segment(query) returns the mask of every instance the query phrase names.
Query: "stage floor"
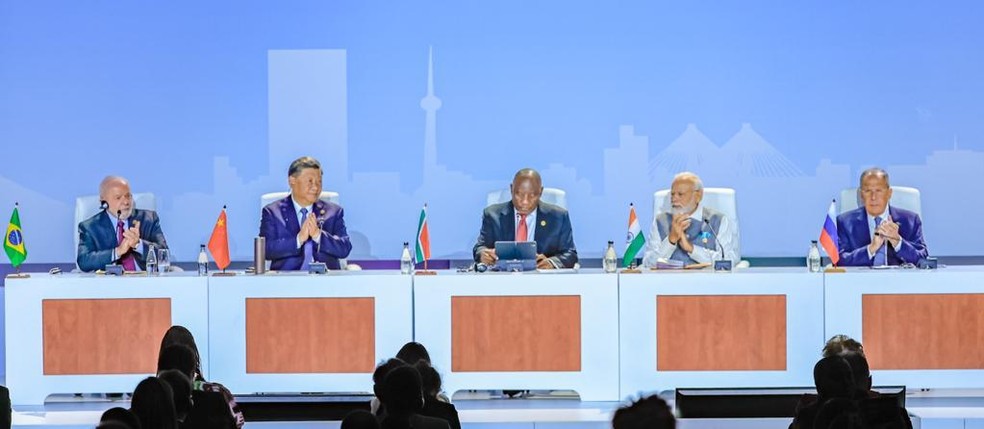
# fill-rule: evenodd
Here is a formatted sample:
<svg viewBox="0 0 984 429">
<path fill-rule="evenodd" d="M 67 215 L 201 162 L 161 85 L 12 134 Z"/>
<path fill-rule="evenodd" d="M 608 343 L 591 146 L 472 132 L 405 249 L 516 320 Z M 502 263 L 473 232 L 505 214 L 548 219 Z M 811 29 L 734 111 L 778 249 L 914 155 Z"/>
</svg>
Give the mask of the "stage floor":
<svg viewBox="0 0 984 429">
<path fill-rule="evenodd" d="M 620 404 L 613 402 L 582 402 L 576 399 L 558 398 L 483 399 L 483 395 L 470 395 L 476 399 L 466 399 L 469 395 L 457 394 L 454 399 L 464 429 L 502 428 L 507 429 L 608 429 L 611 414 Z M 942 390 L 912 391 L 907 394 L 906 402 L 915 428 L 933 429 L 976 428 L 984 429 L 984 390 Z M 129 401 L 90 397 L 54 396 L 41 407 L 19 407 L 13 410 L 13 428 L 50 429 L 93 428 L 103 411 L 114 406 L 129 407 Z M 791 419 L 771 418 L 767 419 L 680 419 L 678 427 L 686 429 L 725 428 L 743 429 L 760 428 L 787 428 Z M 246 428 L 285 428 L 294 429 L 317 428 L 338 428 L 339 422 L 254 422 L 246 424 Z"/>
</svg>

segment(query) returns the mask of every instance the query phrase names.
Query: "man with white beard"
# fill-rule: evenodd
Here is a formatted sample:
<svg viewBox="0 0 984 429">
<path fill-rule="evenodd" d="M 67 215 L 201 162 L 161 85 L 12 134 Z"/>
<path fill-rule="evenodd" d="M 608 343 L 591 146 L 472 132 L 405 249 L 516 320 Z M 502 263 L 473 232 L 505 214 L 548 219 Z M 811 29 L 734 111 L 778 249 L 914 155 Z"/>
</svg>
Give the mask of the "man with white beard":
<svg viewBox="0 0 984 429">
<path fill-rule="evenodd" d="M 704 263 L 710 263 L 721 258 L 720 253 L 723 248 L 723 259 L 730 259 L 734 265 L 740 261 L 737 249 L 739 241 L 737 230 L 734 226 L 734 221 L 720 212 L 706 207 L 701 203 L 703 196 L 703 185 L 698 175 L 688 172 L 683 172 L 675 175 L 670 192 L 671 212 L 661 212 L 654 215 L 646 251 L 643 260 L 643 266 L 654 267 L 659 259 L 680 261 L 685 265 Z"/>
</svg>

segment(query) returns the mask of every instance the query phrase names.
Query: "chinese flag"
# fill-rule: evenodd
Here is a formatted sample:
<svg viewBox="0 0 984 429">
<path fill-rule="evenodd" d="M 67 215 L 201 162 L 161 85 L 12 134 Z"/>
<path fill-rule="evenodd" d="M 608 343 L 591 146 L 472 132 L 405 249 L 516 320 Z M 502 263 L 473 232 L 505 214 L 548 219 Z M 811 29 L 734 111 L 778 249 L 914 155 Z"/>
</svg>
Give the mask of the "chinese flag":
<svg viewBox="0 0 984 429">
<path fill-rule="evenodd" d="M 219 216 L 208 243 L 208 248 L 218 268 L 223 270 L 230 265 L 230 261 L 226 212 L 224 207 Z"/>
</svg>

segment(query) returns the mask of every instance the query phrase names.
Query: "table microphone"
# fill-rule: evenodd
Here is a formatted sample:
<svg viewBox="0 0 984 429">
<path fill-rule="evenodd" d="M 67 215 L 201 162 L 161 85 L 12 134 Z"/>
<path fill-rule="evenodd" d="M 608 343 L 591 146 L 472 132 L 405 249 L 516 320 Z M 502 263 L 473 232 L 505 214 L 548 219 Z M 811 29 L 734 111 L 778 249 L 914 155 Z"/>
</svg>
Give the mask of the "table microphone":
<svg viewBox="0 0 984 429">
<path fill-rule="evenodd" d="M 714 267 L 715 271 L 719 270 L 723 270 L 730 271 L 732 267 L 731 266 L 731 261 L 724 258 L 724 251 L 723 247 L 720 243 L 720 241 L 711 224 L 709 219 L 706 215 L 703 217 L 703 221 L 707 226 L 709 231 L 713 237 L 715 241 L 715 248 L 720 250 L 720 259 L 714 262 Z"/>
</svg>

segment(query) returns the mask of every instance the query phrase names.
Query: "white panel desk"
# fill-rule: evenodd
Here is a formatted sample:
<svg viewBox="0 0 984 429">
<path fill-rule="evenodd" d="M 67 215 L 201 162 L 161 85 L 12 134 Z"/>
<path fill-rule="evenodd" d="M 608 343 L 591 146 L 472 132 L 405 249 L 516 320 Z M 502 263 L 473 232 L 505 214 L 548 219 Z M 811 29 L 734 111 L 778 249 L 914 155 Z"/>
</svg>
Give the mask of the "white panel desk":
<svg viewBox="0 0 984 429">
<path fill-rule="evenodd" d="M 823 274 L 807 272 L 804 268 L 750 268 L 727 273 L 699 271 L 646 272 L 620 275 L 619 326 L 621 397 L 682 387 L 738 387 L 813 386 L 812 370 L 824 342 L 823 321 Z M 775 348 L 783 351 L 781 356 L 774 353 Z M 667 313 L 658 315 L 658 308 Z"/>
<path fill-rule="evenodd" d="M 170 325 L 179 324 L 189 328 L 198 342 L 203 363 L 208 363 L 207 296 L 207 279 L 190 274 L 176 273 L 160 277 L 130 276 L 118 277 L 89 274 L 59 274 L 35 273 L 25 279 L 6 279 L 5 311 L 7 364 L 6 379 L 13 405 L 39 405 L 51 393 L 96 393 L 132 391 L 140 380 L 156 372 L 157 355 L 161 339 Z"/>
<path fill-rule="evenodd" d="M 984 266 L 955 266 L 934 270 L 849 268 L 846 273 L 834 273 L 825 275 L 825 335 L 846 334 L 862 342 L 871 367 L 874 383 L 882 385 L 900 384 L 912 388 L 979 388 L 984 386 L 984 279 Z"/>
<path fill-rule="evenodd" d="M 413 339 L 412 277 L 395 271 L 332 271 L 325 275 L 310 275 L 302 273 L 270 273 L 260 276 L 210 277 L 208 310 L 211 358 L 210 365 L 211 377 L 227 386 L 234 393 L 315 392 L 372 392 L 372 373 L 377 363 L 396 354 L 400 347 Z"/>
<path fill-rule="evenodd" d="M 618 275 L 582 269 L 580 273 L 465 273 L 441 272 L 432 276 L 414 276 L 415 339 L 428 347 L 435 368 L 443 374 L 445 391 L 452 392 L 463 389 L 574 389 L 587 401 L 610 401 L 618 399 Z"/>
</svg>

